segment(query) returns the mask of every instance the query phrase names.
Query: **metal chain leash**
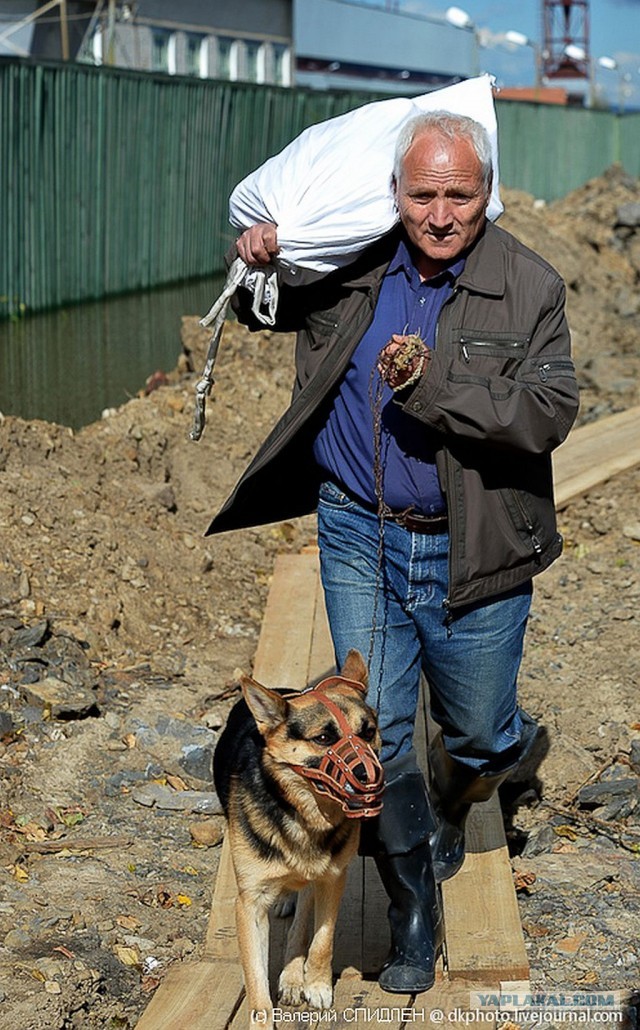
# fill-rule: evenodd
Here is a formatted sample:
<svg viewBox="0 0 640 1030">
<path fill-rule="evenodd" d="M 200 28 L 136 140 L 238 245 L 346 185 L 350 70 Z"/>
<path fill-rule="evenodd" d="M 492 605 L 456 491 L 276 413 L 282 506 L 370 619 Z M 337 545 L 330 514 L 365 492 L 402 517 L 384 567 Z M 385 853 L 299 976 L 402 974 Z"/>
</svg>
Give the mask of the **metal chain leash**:
<svg viewBox="0 0 640 1030">
<path fill-rule="evenodd" d="M 384 474 L 385 468 L 383 454 L 382 427 L 382 402 L 384 390 L 384 381 L 378 369 L 377 360 L 371 370 L 368 393 L 372 419 L 374 454 L 373 470 L 375 495 L 377 500 L 378 536 L 371 631 L 367 664 L 371 668 L 375 646 L 375 636 L 379 629 L 383 631 L 380 655 L 380 668 L 376 696 L 376 710 L 379 710 L 382 685 L 382 674 L 385 642 L 384 635 L 385 622 L 378 626 L 380 599 L 384 568 L 386 507 L 384 500 Z"/>
</svg>

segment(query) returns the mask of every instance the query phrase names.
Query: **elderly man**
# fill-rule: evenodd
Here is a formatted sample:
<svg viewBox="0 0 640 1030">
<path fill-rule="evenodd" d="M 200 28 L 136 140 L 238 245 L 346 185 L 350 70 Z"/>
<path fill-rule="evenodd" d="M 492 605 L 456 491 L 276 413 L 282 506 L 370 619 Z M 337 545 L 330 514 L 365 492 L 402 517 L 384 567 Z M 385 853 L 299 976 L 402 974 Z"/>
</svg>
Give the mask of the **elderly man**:
<svg viewBox="0 0 640 1030">
<path fill-rule="evenodd" d="M 383 814 L 363 832 L 363 845 L 375 858 L 390 900 L 391 952 L 379 979 L 383 989 L 397 992 L 423 991 L 432 986 L 441 933 L 437 882 L 455 873 L 464 858 L 464 821 L 472 801 L 488 798 L 521 758 L 533 730 L 517 703 L 516 685 L 531 597 L 531 579 L 559 556 L 563 542 L 556 529 L 549 453 L 566 437 L 577 412 L 578 399 L 560 277 L 545 261 L 485 218 L 493 170 L 485 129 L 470 119 L 437 111 L 409 121 L 399 136 L 393 182 L 400 224 L 348 266 L 308 286 L 282 287 L 276 329 L 297 331 L 295 392 L 291 403 L 210 528 L 210 533 L 302 515 L 317 508 L 322 578 L 338 667 L 350 647 L 359 647 L 370 663 L 370 700 L 379 712 L 387 786 Z M 432 714 L 441 731 L 429 754 L 437 809 L 436 819 L 411 746 L 421 672 L 428 678 Z M 236 250 L 248 264 L 268 264 L 278 252 L 277 227 L 263 222 L 241 234 Z M 247 291 L 239 291 L 238 316 L 254 329 Z"/>
</svg>

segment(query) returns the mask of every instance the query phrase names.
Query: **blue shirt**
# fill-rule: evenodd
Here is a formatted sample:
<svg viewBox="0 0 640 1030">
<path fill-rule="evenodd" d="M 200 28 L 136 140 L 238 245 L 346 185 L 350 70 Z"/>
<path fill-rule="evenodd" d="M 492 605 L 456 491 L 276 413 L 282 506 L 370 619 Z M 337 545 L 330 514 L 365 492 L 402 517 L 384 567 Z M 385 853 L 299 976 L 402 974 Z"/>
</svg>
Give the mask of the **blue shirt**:
<svg viewBox="0 0 640 1030">
<path fill-rule="evenodd" d="M 374 437 L 371 389 L 371 372 L 376 365 L 379 352 L 395 334 L 418 333 L 429 347 L 434 347 L 436 326 L 440 310 L 452 291 L 455 280 L 464 268 L 463 257 L 439 274 L 423 282 L 402 239 L 384 277 L 372 322 L 355 350 L 325 424 L 318 434 L 314 446 L 315 459 L 327 475 L 357 499 L 375 507 L 377 502 L 374 480 Z M 444 512 L 445 504 L 434 462 L 434 452 L 428 429 L 406 413 L 394 402 L 392 390 L 385 383 L 382 399 L 381 455 L 384 470 L 383 493 L 386 504 L 395 511 L 411 507 L 418 513 L 428 515 Z M 374 393 L 378 378 L 377 370 L 374 374 Z"/>
</svg>

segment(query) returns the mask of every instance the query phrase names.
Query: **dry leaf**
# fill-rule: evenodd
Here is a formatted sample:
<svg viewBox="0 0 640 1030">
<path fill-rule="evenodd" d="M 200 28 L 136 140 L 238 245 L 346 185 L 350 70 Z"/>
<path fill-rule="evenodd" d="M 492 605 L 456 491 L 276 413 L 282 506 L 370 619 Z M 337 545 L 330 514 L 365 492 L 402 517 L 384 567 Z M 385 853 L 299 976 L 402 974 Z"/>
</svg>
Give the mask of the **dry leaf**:
<svg viewBox="0 0 640 1030">
<path fill-rule="evenodd" d="M 580 933 L 564 939 L 555 943 L 555 949 L 567 954 L 576 954 L 588 936 L 586 933 Z"/>
<path fill-rule="evenodd" d="M 12 870 L 14 876 L 17 881 L 21 882 L 25 882 L 29 880 L 29 874 L 28 870 L 23 867 L 19 865 L 15 865 Z"/>
<path fill-rule="evenodd" d="M 549 935 L 550 929 L 542 924 L 538 923 L 522 923 L 523 928 L 529 937 L 534 938 L 540 938 Z"/>
<path fill-rule="evenodd" d="M 513 874 L 514 878 L 514 886 L 516 891 L 528 891 L 530 887 L 536 880 L 536 874 L 529 871 L 519 870 L 515 870 Z"/>
<path fill-rule="evenodd" d="M 553 830 L 556 835 L 566 838 L 572 841 L 577 839 L 579 835 L 572 826 L 564 824 L 556 826 L 553 826 Z"/>
<path fill-rule="evenodd" d="M 174 900 L 170 892 L 163 888 L 158 888 L 156 898 L 157 902 L 160 906 L 164 908 L 168 908 L 172 907 Z"/>
<path fill-rule="evenodd" d="M 16 832 L 24 835 L 27 840 L 31 842 L 40 842 L 46 839 L 47 837 L 46 831 L 38 824 L 32 821 L 31 821 L 23 825 L 15 827 Z"/>
<path fill-rule="evenodd" d="M 188 789 L 188 787 L 184 780 L 180 776 L 169 774 L 167 774 L 166 778 L 166 782 L 173 788 L 178 791 L 184 791 Z"/>
<path fill-rule="evenodd" d="M 146 976 L 141 979 L 140 988 L 143 994 L 149 994 L 156 990 L 162 981 L 161 978 L 150 976 Z"/>
<path fill-rule="evenodd" d="M 123 965 L 130 967 L 140 966 L 141 962 L 140 956 L 137 949 L 116 944 L 114 947 L 114 951 L 116 956 Z"/>
<path fill-rule="evenodd" d="M 575 981 L 576 985 L 591 985 L 596 984 L 599 978 L 598 974 L 594 971 L 587 972 L 577 980 Z"/>
<path fill-rule="evenodd" d="M 136 745 L 136 738 L 135 734 L 129 733 L 122 738 L 122 742 L 125 744 L 128 749 L 133 749 Z"/>
</svg>

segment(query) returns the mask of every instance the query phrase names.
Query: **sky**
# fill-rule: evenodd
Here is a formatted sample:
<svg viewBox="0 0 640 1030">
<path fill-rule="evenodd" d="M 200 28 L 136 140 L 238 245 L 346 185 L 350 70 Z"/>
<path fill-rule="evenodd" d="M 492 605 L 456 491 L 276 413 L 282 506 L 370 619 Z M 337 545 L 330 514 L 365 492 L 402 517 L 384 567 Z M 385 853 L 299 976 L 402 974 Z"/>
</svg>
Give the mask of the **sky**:
<svg viewBox="0 0 640 1030">
<path fill-rule="evenodd" d="M 591 0 L 589 7 L 591 55 L 595 60 L 596 73 L 595 83 L 598 96 L 618 109 L 640 108 L 640 0 Z M 530 47 L 510 47 L 500 39 L 507 30 L 516 30 L 542 45 L 542 0 L 454 0 L 454 4 L 469 15 L 478 30 L 480 39 L 488 36 L 490 46 L 480 50 L 481 71 L 491 71 L 503 85 L 531 85 L 534 80 L 534 50 Z M 445 0 L 395 0 L 400 9 L 428 15 L 443 15 L 449 5 Z M 619 66 L 615 71 L 597 65 L 599 57 L 613 58 Z"/>
</svg>

